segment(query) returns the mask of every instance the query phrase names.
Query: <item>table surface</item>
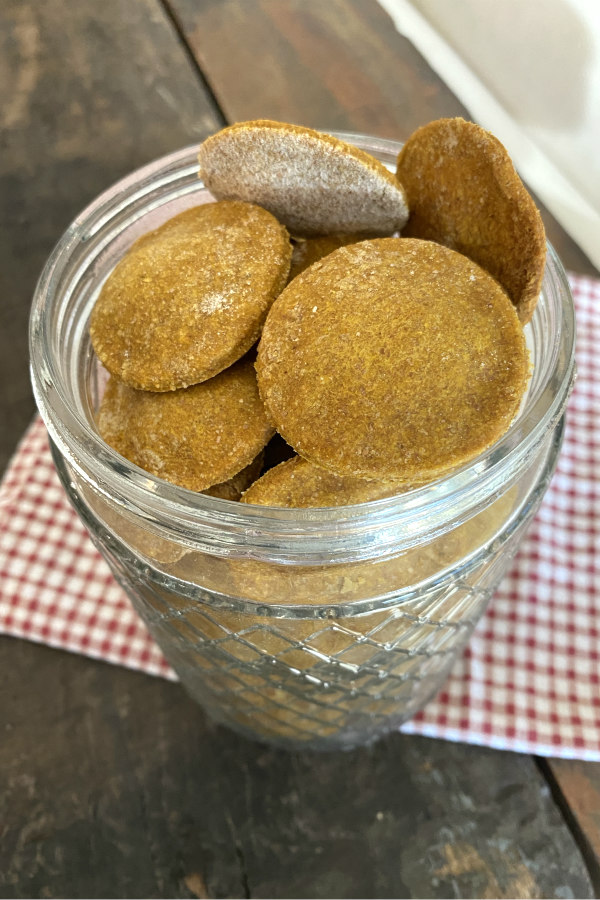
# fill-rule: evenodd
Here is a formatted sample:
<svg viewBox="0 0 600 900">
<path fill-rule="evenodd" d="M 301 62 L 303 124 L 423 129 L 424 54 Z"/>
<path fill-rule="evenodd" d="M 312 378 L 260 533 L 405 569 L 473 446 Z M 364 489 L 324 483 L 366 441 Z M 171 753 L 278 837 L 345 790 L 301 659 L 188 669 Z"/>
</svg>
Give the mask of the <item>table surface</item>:
<svg viewBox="0 0 600 900">
<path fill-rule="evenodd" d="M 338 755 L 289 754 L 248 742 L 209 722 L 177 685 L 18 640 L 2 638 L 0 697 L 0 896 L 17 897 L 594 897 L 600 890 L 600 765 L 532 757 L 395 734 L 371 748 Z M 102 189 L 141 164 L 204 137 L 235 119 L 272 118 L 328 129 L 353 130 L 403 140 L 419 125 L 441 116 L 467 113 L 374 0 L 102 0 L 4 1 L 0 7 L 0 464 L 3 468 L 34 411 L 27 370 L 26 320 L 35 280 L 50 249 L 74 215 Z M 545 211 L 547 234 L 569 269 L 597 275 L 592 264 Z"/>
</svg>

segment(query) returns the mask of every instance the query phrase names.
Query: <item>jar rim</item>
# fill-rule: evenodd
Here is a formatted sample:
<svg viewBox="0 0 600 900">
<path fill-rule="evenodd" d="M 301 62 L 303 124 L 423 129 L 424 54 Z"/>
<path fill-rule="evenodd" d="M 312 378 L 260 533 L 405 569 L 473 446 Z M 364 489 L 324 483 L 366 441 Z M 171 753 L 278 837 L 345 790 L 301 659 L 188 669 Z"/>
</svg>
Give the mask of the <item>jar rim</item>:
<svg viewBox="0 0 600 900">
<path fill-rule="evenodd" d="M 65 373 L 64 359 L 86 335 L 86 324 L 77 305 L 76 289 L 80 280 L 94 277 L 89 258 L 113 240 L 123 218 L 139 217 L 170 196 L 181 195 L 184 180 L 186 194 L 201 190 L 196 161 L 199 145 L 192 145 L 163 157 L 129 174 L 97 197 L 74 220 L 55 247 L 42 272 L 34 294 L 30 323 L 31 376 L 37 405 L 51 437 L 61 453 L 90 486 L 131 515 L 143 518 L 150 530 L 198 549 L 225 554 L 243 545 L 247 555 L 294 559 L 357 559 L 400 550 L 447 531 L 469 510 L 476 513 L 515 482 L 564 410 L 574 375 L 575 320 L 572 298 L 565 271 L 549 243 L 541 297 L 529 328 L 535 350 L 544 356 L 544 376 L 507 431 L 494 445 L 466 464 L 428 485 L 391 497 L 349 506 L 295 509 L 240 504 L 189 491 L 148 474 L 107 446 L 73 399 Z M 402 145 L 398 142 L 345 132 L 330 132 L 379 158 L 390 168 Z"/>
</svg>

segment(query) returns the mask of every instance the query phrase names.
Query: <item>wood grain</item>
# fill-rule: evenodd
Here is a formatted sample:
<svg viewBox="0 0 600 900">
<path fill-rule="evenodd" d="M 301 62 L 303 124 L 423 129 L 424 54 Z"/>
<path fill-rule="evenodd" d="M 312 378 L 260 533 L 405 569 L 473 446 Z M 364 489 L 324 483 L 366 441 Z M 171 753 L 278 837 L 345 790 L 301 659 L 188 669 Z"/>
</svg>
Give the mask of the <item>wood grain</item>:
<svg viewBox="0 0 600 900">
<path fill-rule="evenodd" d="M 4 787 L 0 795 L 0 892 L 2 896 L 149 897 L 560 897 L 593 895 L 582 860 L 541 776 L 527 757 L 397 734 L 369 749 L 337 754 L 287 753 L 249 742 L 211 724 L 177 685 L 15 640 L 0 641 L 5 676 L 0 686 L 3 727 L 0 756 Z"/>
<path fill-rule="evenodd" d="M 195 69 L 183 51 L 162 6 L 153 0 L 107 0 L 101 3 L 71 3 L 66 0 L 50 0 L 37 4 L 6 0 L 0 6 L 0 403 L 3 418 L 0 430 L 0 472 L 34 412 L 28 372 L 27 322 L 33 289 L 44 261 L 70 220 L 96 195 L 126 173 L 157 156 L 203 138 L 223 124 L 213 101 L 199 86 Z"/>
<path fill-rule="evenodd" d="M 600 896 L 600 765 L 577 760 L 562 759 L 542 761 L 542 770 L 550 774 L 550 782 L 553 786 L 555 798 L 558 802 L 569 825 L 574 833 L 587 864 L 594 886 L 596 896 Z"/>
<path fill-rule="evenodd" d="M 325 3 L 296 0 L 224 0 L 220 3 L 168 0 L 168 5 L 179 22 L 205 76 L 229 121 L 266 117 L 323 128 L 353 130 L 404 140 L 417 127 L 441 115 L 464 115 L 464 109 L 408 41 L 396 32 L 392 22 L 375 0 L 329 0 Z"/>
<path fill-rule="evenodd" d="M 166 0 L 229 121 L 271 118 L 328 130 L 353 130 L 403 141 L 419 126 L 441 116 L 470 116 L 466 110 L 415 49 L 396 29 L 391 19 L 375 0 L 328 0 L 322 3 L 303 0 L 222 0 L 218 3 L 192 0 Z M 548 236 L 567 268 L 581 273 L 598 274 L 593 264 L 538 200 Z"/>
</svg>

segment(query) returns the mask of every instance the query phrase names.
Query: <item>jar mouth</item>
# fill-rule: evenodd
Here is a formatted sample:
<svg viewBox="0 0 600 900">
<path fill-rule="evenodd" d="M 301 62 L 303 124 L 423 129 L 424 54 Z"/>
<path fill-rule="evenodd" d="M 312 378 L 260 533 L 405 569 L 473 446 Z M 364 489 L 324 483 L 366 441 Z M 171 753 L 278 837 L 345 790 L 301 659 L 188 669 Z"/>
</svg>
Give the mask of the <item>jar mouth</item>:
<svg viewBox="0 0 600 900">
<path fill-rule="evenodd" d="M 475 459 L 430 484 L 393 497 L 342 507 L 294 509 L 246 505 L 198 494 L 156 478 L 122 457 L 101 439 L 94 426 L 89 381 L 95 376 L 88 327 L 90 311 L 104 278 L 136 238 L 184 208 L 212 199 L 197 177 L 197 144 L 162 158 L 130 174 L 99 196 L 71 224 L 50 256 L 35 290 L 30 322 L 31 375 L 36 402 L 52 440 L 66 460 L 88 484 L 128 514 L 144 519 L 149 529 L 194 548 L 227 554 L 243 540 L 247 555 L 277 554 L 284 544 L 301 558 L 364 558 L 409 547 L 448 531 L 457 521 L 484 508 L 516 482 L 564 411 L 574 376 L 575 321 L 572 297 L 564 269 L 550 244 L 541 295 L 533 317 L 525 331 L 533 369 L 526 397 L 507 433 Z M 393 170 L 401 143 L 348 133 L 331 132 L 377 157 Z"/>
</svg>

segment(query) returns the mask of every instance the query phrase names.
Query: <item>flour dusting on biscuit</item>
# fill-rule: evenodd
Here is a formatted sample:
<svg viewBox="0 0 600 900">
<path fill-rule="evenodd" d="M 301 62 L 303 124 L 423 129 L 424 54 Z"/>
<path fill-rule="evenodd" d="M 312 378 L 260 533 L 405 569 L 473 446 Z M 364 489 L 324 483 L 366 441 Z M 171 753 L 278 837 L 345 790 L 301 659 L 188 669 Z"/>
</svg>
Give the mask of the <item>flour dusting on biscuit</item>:
<svg viewBox="0 0 600 900">
<path fill-rule="evenodd" d="M 201 145 L 199 153 L 200 176 L 213 195 L 219 199 L 233 199 L 249 201 L 267 209 L 294 234 L 307 236 L 326 235 L 337 232 L 353 232 L 381 235 L 391 234 L 404 226 L 409 216 L 404 189 L 395 177 L 374 157 L 343 141 L 308 128 L 265 120 L 234 124 L 209 138 Z"/>
</svg>

